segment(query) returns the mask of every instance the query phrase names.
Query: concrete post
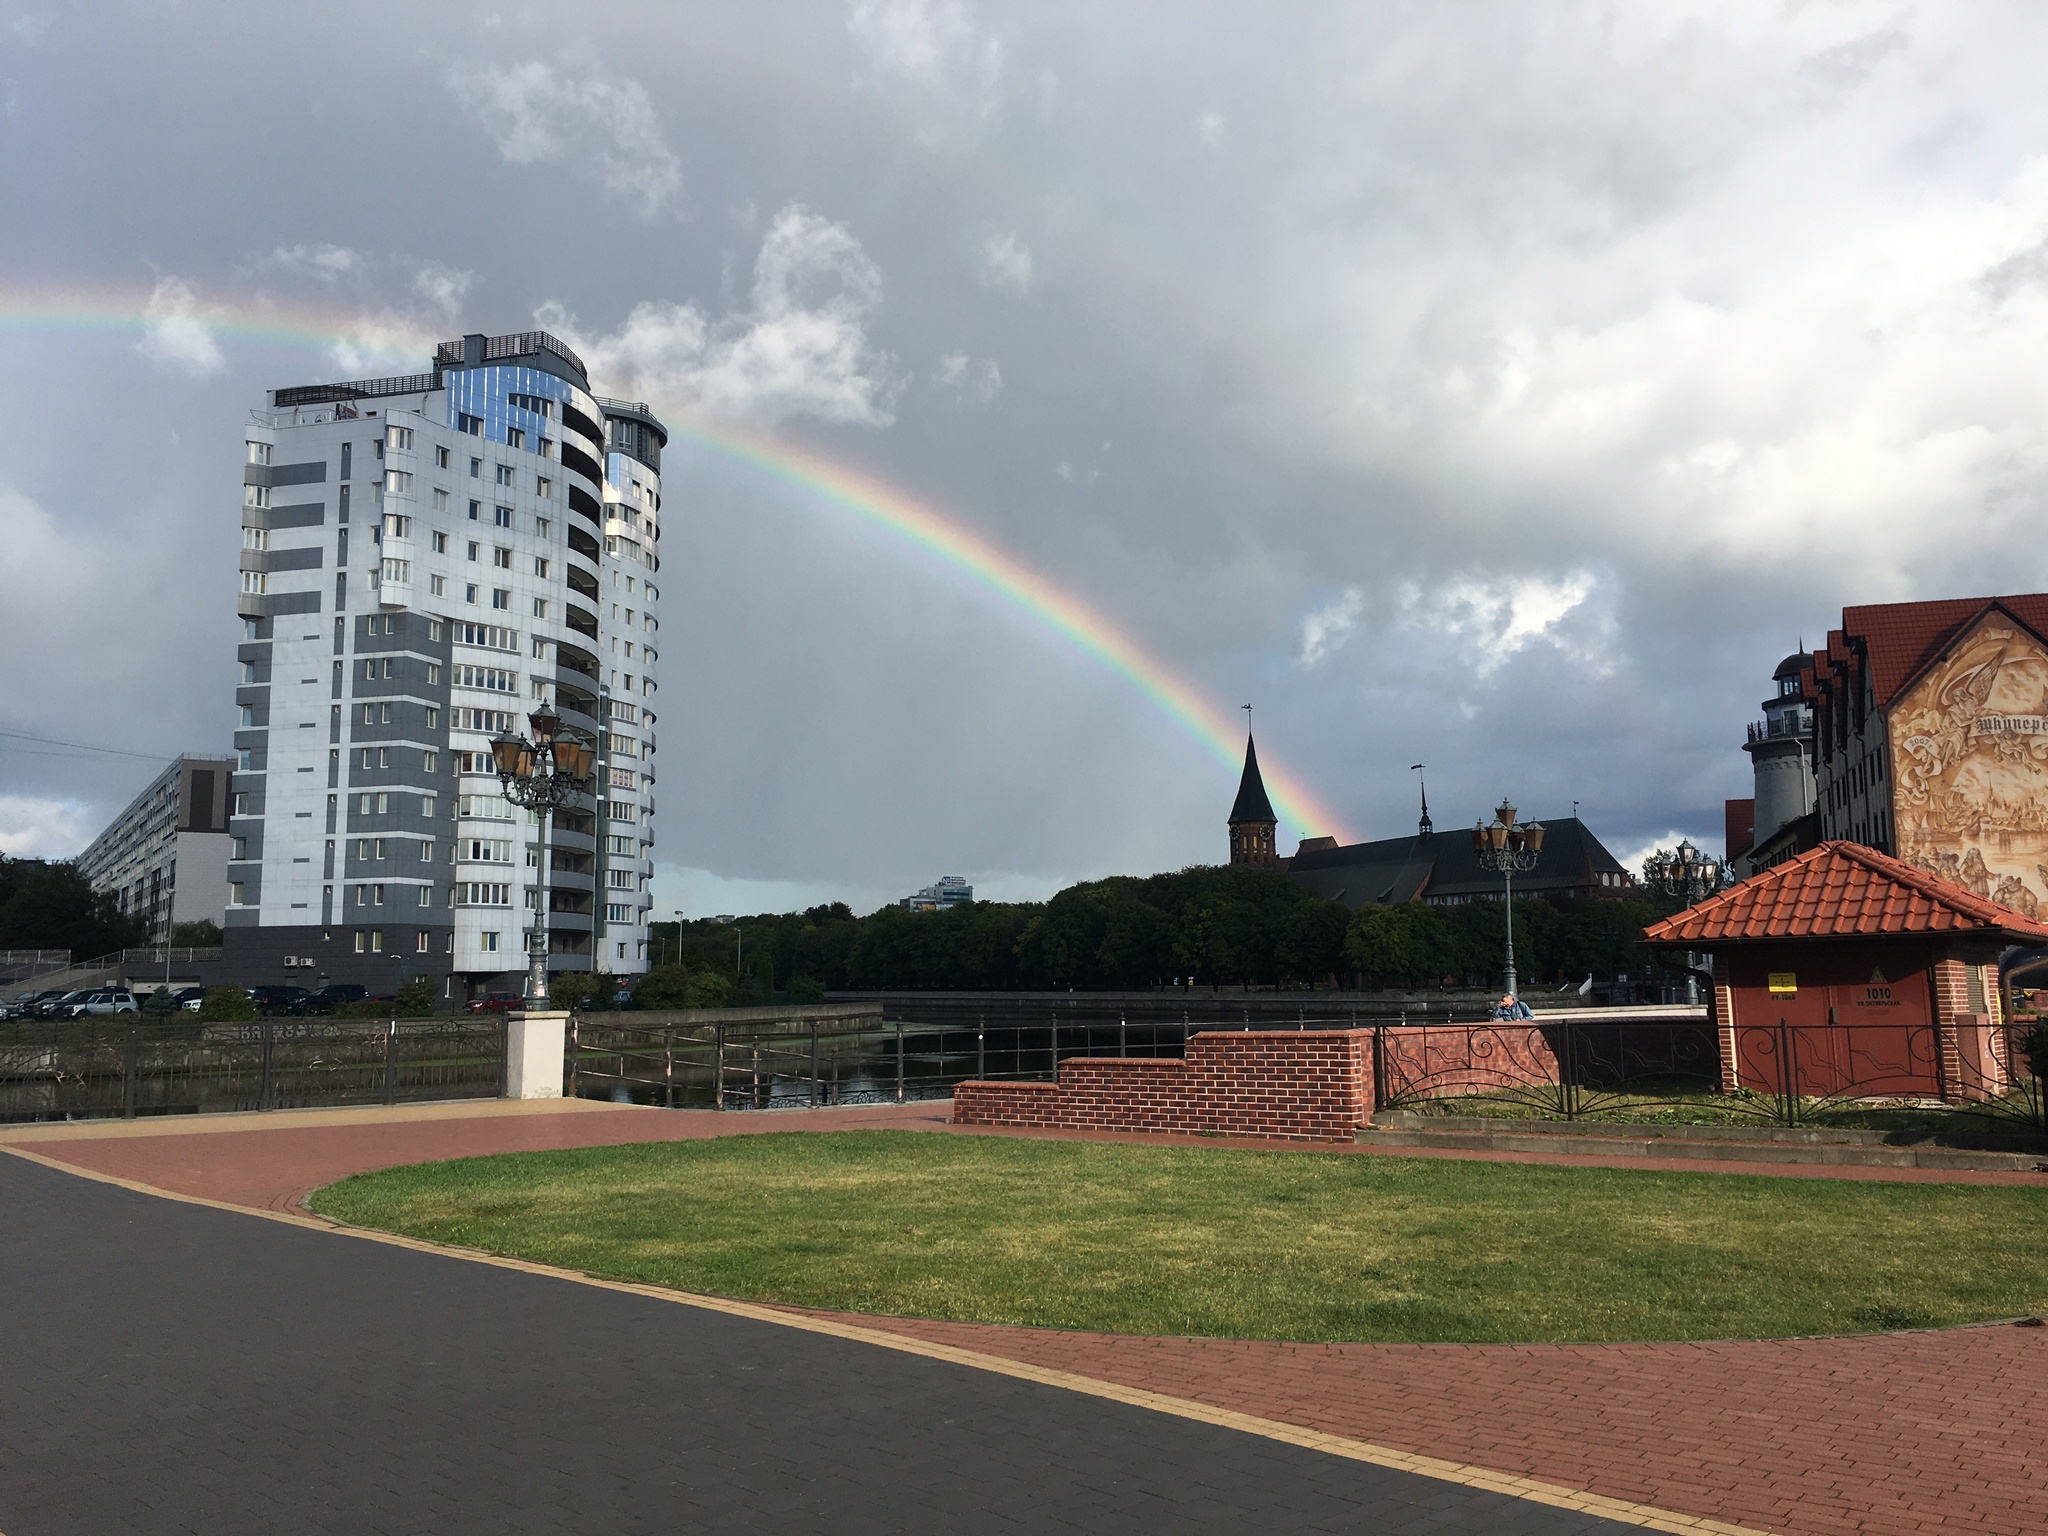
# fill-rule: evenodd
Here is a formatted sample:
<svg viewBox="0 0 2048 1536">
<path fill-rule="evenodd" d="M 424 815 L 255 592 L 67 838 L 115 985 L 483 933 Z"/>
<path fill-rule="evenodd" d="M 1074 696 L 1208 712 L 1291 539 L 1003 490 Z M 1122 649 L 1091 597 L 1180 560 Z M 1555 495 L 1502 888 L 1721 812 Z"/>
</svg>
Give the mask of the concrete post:
<svg viewBox="0 0 2048 1536">
<path fill-rule="evenodd" d="M 506 1035 L 507 1063 L 505 1097 L 512 1099 L 561 1098 L 564 1079 L 566 1011 L 541 1011 L 509 1014 Z"/>
</svg>

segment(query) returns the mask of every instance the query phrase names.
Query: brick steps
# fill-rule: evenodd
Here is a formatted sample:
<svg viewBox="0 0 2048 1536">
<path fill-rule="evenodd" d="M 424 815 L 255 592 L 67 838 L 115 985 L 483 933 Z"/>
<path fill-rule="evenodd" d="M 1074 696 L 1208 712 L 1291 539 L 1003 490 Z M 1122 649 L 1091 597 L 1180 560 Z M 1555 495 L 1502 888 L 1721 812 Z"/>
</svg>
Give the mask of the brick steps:
<svg viewBox="0 0 2048 1536">
<path fill-rule="evenodd" d="M 1807 1128 L 1570 1123 L 1381 1112 L 1355 1134 L 1358 1144 L 1380 1148 L 1433 1148 L 1475 1151 L 1645 1157 L 1726 1162 L 1752 1162 L 1933 1169 L 1955 1171 L 2048 1171 L 2048 1152 L 2014 1153 L 1889 1143 L 1884 1132 Z"/>
</svg>

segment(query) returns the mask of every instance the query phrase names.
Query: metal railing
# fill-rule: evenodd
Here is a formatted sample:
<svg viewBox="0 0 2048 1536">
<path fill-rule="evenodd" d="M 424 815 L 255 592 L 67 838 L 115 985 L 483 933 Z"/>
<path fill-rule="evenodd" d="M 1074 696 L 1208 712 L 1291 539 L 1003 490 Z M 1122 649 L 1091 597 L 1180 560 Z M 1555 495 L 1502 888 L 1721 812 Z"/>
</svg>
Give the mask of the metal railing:
<svg viewBox="0 0 2048 1536">
<path fill-rule="evenodd" d="M 1373 1031 L 1374 1098 L 1379 1107 L 1479 1113 L 1502 1109 L 1569 1121 L 1682 1116 L 1709 1122 L 1761 1122 L 1788 1127 L 1863 1124 L 1880 1129 L 1969 1122 L 1981 1131 L 2038 1136 L 2048 1129 L 2042 1081 L 2032 1075 L 2022 1045 L 2031 1025 L 1952 1024 L 1715 1024 L 1648 1019 L 1586 1020 L 1562 1018 L 1525 1022 L 1377 1026 Z"/>
<path fill-rule="evenodd" d="M 506 1024 L 500 1017 L 462 1015 L 425 1020 L 267 1019 L 243 1023 L 119 1022 L 110 1018 L 0 1023 L 0 1121 L 251 1111 L 499 1096 L 504 1089 Z"/>
</svg>

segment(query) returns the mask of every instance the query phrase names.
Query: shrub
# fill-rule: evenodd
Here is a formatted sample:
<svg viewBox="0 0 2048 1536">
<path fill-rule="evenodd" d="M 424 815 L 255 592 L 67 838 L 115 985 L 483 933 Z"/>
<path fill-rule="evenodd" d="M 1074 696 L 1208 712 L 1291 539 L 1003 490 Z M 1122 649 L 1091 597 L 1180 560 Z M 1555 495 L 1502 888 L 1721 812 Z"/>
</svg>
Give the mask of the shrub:
<svg viewBox="0 0 2048 1536">
<path fill-rule="evenodd" d="M 611 978 L 585 972 L 563 972 L 549 976 L 550 1007 L 570 1011 L 590 1011 L 594 999 L 602 998 L 601 1007 L 610 1007 Z"/>
<path fill-rule="evenodd" d="M 804 975 L 790 978 L 785 989 L 785 994 L 792 1001 L 802 1003 L 821 1003 L 824 999 L 825 989 L 822 983 L 813 978 Z"/>
<path fill-rule="evenodd" d="M 215 986 L 208 989 L 202 1000 L 200 1014 L 202 1021 L 252 1021 L 259 1018 L 259 1010 L 245 988 L 233 986 Z"/>
</svg>

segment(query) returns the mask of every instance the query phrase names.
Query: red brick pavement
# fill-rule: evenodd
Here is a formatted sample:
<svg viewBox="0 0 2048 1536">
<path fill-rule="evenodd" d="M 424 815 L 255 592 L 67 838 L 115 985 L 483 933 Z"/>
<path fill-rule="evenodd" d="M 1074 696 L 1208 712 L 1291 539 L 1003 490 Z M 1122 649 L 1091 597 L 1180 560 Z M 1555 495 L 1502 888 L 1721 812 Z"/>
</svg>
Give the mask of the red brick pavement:
<svg viewBox="0 0 2048 1536">
<path fill-rule="evenodd" d="M 2048 1329 L 2008 1325 L 1867 1338 L 1673 1345 L 1535 1346 L 1319 1345 L 1104 1335 L 853 1315 L 858 1324 L 1690 1514 L 1810 1536 L 1919 1532 L 2038 1536 L 2048 1522 Z M 576 1105 L 379 1121 L 336 1113 L 213 1132 L 189 1122 L 175 1134 L 137 1134 L 141 1127 L 0 1133 L 49 1158 L 162 1188 L 261 1208 L 292 1209 L 310 1189 L 354 1171 L 451 1156 L 805 1128 L 945 1128 L 943 1103 L 767 1115 L 714 1115 Z M 1730 1172 L 2042 1184 L 2041 1176 L 1741 1165 Z M 1603 1165 L 1718 1170 L 1656 1159 L 1540 1159 Z"/>
</svg>

